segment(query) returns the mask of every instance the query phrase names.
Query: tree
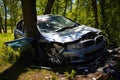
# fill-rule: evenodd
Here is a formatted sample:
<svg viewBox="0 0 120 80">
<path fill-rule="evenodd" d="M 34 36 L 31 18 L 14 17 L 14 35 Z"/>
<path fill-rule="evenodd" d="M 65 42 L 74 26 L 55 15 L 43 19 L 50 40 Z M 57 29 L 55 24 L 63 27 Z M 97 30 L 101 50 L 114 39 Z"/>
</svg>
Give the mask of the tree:
<svg viewBox="0 0 120 80">
<path fill-rule="evenodd" d="M 2 18 L 0 13 L 0 33 L 2 33 Z"/>
<path fill-rule="evenodd" d="M 37 28 L 37 24 L 36 26 L 37 22 L 37 18 L 36 7 L 36 0 L 21 0 L 22 4 L 23 18 L 25 23 L 26 31 L 26 36 L 29 37 L 37 38 L 38 36 L 37 35 L 38 33 Z"/>
<path fill-rule="evenodd" d="M 52 7 L 53 3 L 54 5 L 55 0 L 48 0 L 44 13 L 45 14 L 50 14 Z"/>
<path fill-rule="evenodd" d="M 5 34 L 6 32 L 7 34 L 7 0 L 3 0 L 4 8 L 5 16 L 4 14 L 5 17 L 5 21 L 3 30 Z"/>
<path fill-rule="evenodd" d="M 65 0 L 65 8 L 63 14 L 63 16 L 66 16 L 66 12 L 68 4 L 68 0 Z"/>
<path fill-rule="evenodd" d="M 92 1 L 93 13 L 94 17 L 95 21 L 94 19 L 95 23 L 95 27 L 98 28 L 98 16 L 97 11 L 98 13 L 97 8 L 97 1 L 95 0 L 90 0 Z"/>
</svg>

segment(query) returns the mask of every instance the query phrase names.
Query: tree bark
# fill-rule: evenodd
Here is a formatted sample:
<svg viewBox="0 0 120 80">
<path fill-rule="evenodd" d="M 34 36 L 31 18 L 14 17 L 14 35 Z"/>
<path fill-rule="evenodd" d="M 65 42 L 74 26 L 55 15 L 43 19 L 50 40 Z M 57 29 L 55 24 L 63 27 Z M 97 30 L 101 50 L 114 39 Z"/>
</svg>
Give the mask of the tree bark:
<svg viewBox="0 0 120 80">
<path fill-rule="evenodd" d="M 48 0 L 44 13 L 45 14 L 50 14 L 52 7 L 53 3 L 54 5 L 55 0 Z"/>
<path fill-rule="evenodd" d="M 36 6 L 36 0 L 21 0 L 22 4 L 23 20 L 24 19 L 26 31 L 26 36 L 29 37 L 37 38 L 38 37 L 37 33 L 38 35 L 37 24 L 37 19 Z"/>
<path fill-rule="evenodd" d="M 95 21 L 95 27 L 98 28 L 98 19 L 97 8 L 97 4 L 96 0 L 90 0 L 92 1 L 93 13 Z"/>
</svg>

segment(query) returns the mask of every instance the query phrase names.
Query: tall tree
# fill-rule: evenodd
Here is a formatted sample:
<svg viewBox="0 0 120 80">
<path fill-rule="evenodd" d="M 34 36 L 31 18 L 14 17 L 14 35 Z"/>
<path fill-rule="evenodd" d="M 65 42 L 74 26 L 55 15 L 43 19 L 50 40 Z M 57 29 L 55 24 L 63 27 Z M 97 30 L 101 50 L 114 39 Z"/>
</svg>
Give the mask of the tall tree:
<svg viewBox="0 0 120 80">
<path fill-rule="evenodd" d="M 76 0 L 76 7 L 75 11 L 76 9 L 75 21 L 77 21 L 78 13 L 79 1 L 80 0 Z"/>
<path fill-rule="evenodd" d="M 97 8 L 97 1 L 95 0 L 90 0 L 92 1 L 93 13 L 95 21 L 95 27 L 98 28 L 98 16 L 97 11 L 98 13 Z"/>
<path fill-rule="evenodd" d="M 63 16 L 66 16 L 66 12 L 68 3 L 68 0 L 65 0 L 65 8 L 63 14 Z"/>
<path fill-rule="evenodd" d="M 44 13 L 45 14 L 50 14 L 52 7 L 53 3 L 54 5 L 55 0 L 48 0 Z"/>
<path fill-rule="evenodd" d="M 2 33 L 2 18 L 0 13 L 0 33 Z"/>
<path fill-rule="evenodd" d="M 4 30 L 3 28 L 4 33 L 7 33 L 7 0 L 3 0 L 4 9 L 5 15 L 5 19 L 4 26 Z"/>
<path fill-rule="evenodd" d="M 25 24 L 26 29 L 26 33 L 27 37 L 31 37 L 35 38 L 39 37 L 37 35 L 38 32 L 37 29 L 37 24 L 36 26 L 37 22 L 37 18 L 36 7 L 36 0 L 21 0 L 22 4 L 23 17 Z"/>
</svg>

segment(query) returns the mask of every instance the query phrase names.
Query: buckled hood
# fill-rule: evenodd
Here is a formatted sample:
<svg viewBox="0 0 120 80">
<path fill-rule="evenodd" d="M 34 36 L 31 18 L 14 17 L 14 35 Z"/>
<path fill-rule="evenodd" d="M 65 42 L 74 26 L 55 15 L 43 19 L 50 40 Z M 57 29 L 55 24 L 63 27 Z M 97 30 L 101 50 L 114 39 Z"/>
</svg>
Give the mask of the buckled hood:
<svg viewBox="0 0 120 80">
<path fill-rule="evenodd" d="M 90 32 L 99 32 L 101 31 L 95 28 L 92 28 L 84 25 L 80 25 L 80 26 L 69 29 L 64 30 L 60 32 L 55 32 L 45 33 L 41 33 L 44 37 L 45 39 L 51 42 L 51 41 L 63 43 L 72 42 L 79 39 L 84 35 Z"/>
</svg>

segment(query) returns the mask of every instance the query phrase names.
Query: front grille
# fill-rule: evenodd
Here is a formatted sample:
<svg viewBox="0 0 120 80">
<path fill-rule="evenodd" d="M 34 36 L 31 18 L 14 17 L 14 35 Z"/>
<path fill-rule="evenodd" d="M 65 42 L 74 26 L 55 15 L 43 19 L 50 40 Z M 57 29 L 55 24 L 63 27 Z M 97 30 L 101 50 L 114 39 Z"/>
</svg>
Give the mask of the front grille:
<svg viewBox="0 0 120 80">
<path fill-rule="evenodd" d="M 103 35 L 98 35 L 94 32 L 95 33 L 90 33 L 86 34 L 79 40 L 69 43 L 67 46 L 68 49 L 79 49 L 88 47 L 99 44 L 99 43 L 103 41 Z"/>
<path fill-rule="evenodd" d="M 88 47 L 94 45 L 94 40 L 92 39 L 87 39 L 89 40 L 85 40 L 80 43 L 82 43 L 84 47 Z"/>
<path fill-rule="evenodd" d="M 97 35 L 96 32 L 90 32 L 82 36 L 82 40 L 90 39 L 94 39 Z"/>
</svg>

